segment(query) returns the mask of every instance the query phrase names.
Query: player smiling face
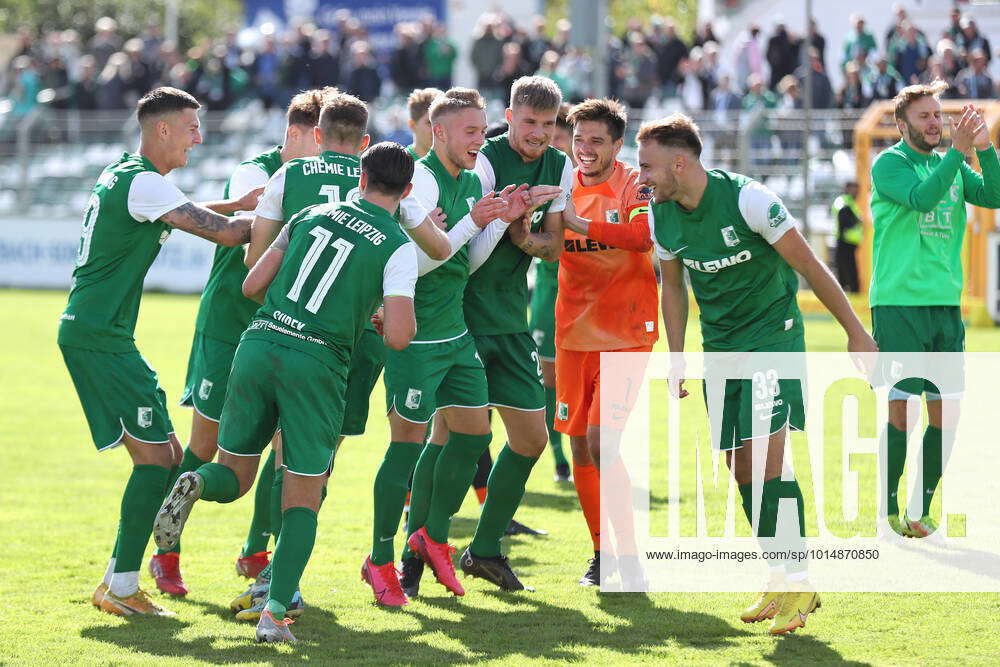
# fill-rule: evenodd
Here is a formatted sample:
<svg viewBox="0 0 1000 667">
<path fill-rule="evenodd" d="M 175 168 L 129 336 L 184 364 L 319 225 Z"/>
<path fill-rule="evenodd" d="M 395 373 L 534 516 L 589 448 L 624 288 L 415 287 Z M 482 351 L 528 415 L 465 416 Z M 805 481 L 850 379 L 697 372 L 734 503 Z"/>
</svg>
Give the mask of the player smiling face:
<svg viewBox="0 0 1000 667">
<path fill-rule="evenodd" d="M 655 203 L 676 200 L 680 195 L 677 174 L 685 166 L 680 163 L 686 159 L 682 150 L 675 147 L 666 147 L 654 140 L 644 141 L 638 143 L 639 182 L 651 189 Z"/>
<path fill-rule="evenodd" d="M 506 109 L 506 119 L 509 125 L 509 143 L 527 162 L 540 158 L 551 143 L 555 129 L 558 108 L 547 110 L 540 110 L 524 104 L 515 104 L 513 108 Z"/>
<path fill-rule="evenodd" d="M 614 161 L 623 144 L 623 139 L 613 140 L 606 122 L 594 120 L 582 120 L 575 123 L 573 138 L 573 153 L 581 173 L 585 177 L 599 181 L 605 180 L 609 177 L 614 167 Z"/>
<path fill-rule="evenodd" d="M 933 96 L 927 95 L 910 103 L 903 117 L 897 124 L 905 140 L 920 152 L 929 152 L 940 144 L 943 126 L 940 102 Z"/>
<path fill-rule="evenodd" d="M 436 138 L 442 144 L 444 155 L 452 164 L 465 169 L 473 169 L 479 152 L 485 141 L 485 133 L 487 125 L 485 110 L 476 108 L 465 108 L 447 113 L 436 125 L 434 129 Z"/>
<path fill-rule="evenodd" d="M 167 153 L 168 164 L 171 169 L 183 167 L 187 164 L 189 151 L 196 145 L 202 143 L 199 118 L 196 110 L 188 108 L 164 115 L 162 119 L 163 127 L 158 129 L 169 147 Z"/>
</svg>

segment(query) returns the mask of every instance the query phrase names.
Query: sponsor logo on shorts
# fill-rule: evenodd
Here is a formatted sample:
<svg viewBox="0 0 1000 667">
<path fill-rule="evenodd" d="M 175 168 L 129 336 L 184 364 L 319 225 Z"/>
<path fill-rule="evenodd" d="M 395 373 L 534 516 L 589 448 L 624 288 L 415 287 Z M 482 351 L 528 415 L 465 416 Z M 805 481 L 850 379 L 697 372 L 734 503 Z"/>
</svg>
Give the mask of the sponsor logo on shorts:
<svg viewBox="0 0 1000 667">
<path fill-rule="evenodd" d="M 153 412 L 151 407 L 139 407 L 137 411 L 137 423 L 140 428 L 148 428 L 152 426 L 153 418 L 152 420 Z"/>
<path fill-rule="evenodd" d="M 209 397 L 214 384 L 212 381 L 203 378 L 200 385 L 199 390 L 199 397 L 203 400 L 208 400 Z"/>
<path fill-rule="evenodd" d="M 721 230 L 722 237 L 727 247 L 734 247 L 740 244 L 740 240 L 733 226 L 722 227 Z"/>
<path fill-rule="evenodd" d="M 407 394 L 404 405 L 408 408 L 413 409 L 419 408 L 422 396 L 422 391 L 414 388 L 409 388 Z"/>
<path fill-rule="evenodd" d="M 569 417 L 569 413 L 568 404 L 564 402 L 557 402 L 557 419 L 563 421 L 567 421 Z"/>
</svg>

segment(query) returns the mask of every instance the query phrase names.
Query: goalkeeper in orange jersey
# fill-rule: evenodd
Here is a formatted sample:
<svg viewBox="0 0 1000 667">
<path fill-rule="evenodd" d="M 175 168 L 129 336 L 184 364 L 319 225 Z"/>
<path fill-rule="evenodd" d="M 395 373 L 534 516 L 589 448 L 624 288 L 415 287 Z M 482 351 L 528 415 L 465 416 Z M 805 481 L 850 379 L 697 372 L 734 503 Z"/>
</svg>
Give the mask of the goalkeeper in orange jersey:
<svg viewBox="0 0 1000 667">
<path fill-rule="evenodd" d="M 572 148 L 576 163 L 572 202 L 575 214 L 564 215 L 565 239 L 561 259 L 556 310 L 556 429 L 570 437 L 573 460 L 573 478 L 593 542 L 594 555 L 580 585 L 600 585 L 600 453 L 601 449 L 600 352 L 650 352 L 657 337 L 657 286 L 652 262 L 648 212 L 649 190 L 638 182 L 638 171 L 618 161 L 627 120 L 625 106 L 612 99 L 590 99 L 574 107 L 567 117 L 573 129 Z M 615 524 L 620 563 L 625 588 L 641 587 L 641 577 L 628 526 Z M 604 472 L 627 481 L 618 457 L 605 463 Z"/>
</svg>

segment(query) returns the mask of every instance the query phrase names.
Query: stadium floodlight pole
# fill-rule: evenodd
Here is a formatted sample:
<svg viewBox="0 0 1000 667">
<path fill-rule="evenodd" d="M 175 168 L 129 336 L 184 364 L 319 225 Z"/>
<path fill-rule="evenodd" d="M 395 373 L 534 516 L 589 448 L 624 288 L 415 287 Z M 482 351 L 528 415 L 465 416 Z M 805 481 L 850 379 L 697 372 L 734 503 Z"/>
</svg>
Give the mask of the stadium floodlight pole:
<svg viewBox="0 0 1000 667">
<path fill-rule="evenodd" d="M 167 41 L 177 44 L 178 34 L 178 6 L 179 0 L 165 0 L 164 21 L 164 34 Z"/>
<path fill-rule="evenodd" d="M 569 43 L 589 55 L 592 63 L 591 79 L 591 90 L 594 97 L 602 98 L 607 96 L 608 86 L 607 56 L 609 29 L 607 21 L 607 0 L 569 0 L 569 16 L 573 17 Z"/>
<path fill-rule="evenodd" d="M 803 235 L 810 240 L 809 208 L 811 201 L 810 172 L 810 164 L 811 152 L 810 148 L 813 95 L 813 79 L 812 62 L 810 53 L 812 46 L 808 31 L 809 22 L 812 15 L 812 0 L 805 0 L 805 15 L 807 30 L 807 37 L 803 41 L 805 71 L 803 108 L 804 116 L 803 151 L 802 162 L 803 188 L 803 202 L 801 220 L 803 227 Z M 800 59 L 802 54 L 800 50 Z"/>
</svg>

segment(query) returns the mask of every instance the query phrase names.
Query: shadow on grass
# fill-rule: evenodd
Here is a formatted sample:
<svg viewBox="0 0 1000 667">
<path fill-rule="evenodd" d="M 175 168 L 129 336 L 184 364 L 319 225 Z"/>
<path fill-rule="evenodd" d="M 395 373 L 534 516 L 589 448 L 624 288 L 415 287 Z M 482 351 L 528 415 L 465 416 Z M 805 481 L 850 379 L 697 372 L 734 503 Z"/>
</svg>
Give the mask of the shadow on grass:
<svg viewBox="0 0 1000 667">
<path fill-rule="evenodd" d="M 768 655 L 762 656 L 763 660 L 775 665 L 783 665 L 796 666 L 807 662 L 811 664 L 834 664 L 855 667 L 869 666 L 871 663 L 845 660 L 842 655 L 823 642 L 810 635 L 800 634 L 805 631 L 800 629 L 794 633 L 775 639 L 776 644 L 773 652 Z"/>
<path fill-rule="evenodd" d="M 178 637 L 192 623 L 177 618 L 133 617 L 113 626 L 97 625 L 85 628 L 80 633 L 81 637 L 111 644 L 128 652 L 168 659 L 192 658 L 215 664 L 264 661 L 274 664 L 300 664 L 305 661 L 321 665 L 333 660 L 358 662 L 375 660 L 383 664 L 399 657 L 409 663 L 453 663 L 467 660 L 463 654 L 430 646 L 413 638 L 425 630 L 408 630 L 372 632 L 349 629 L 338 624 L 336 616 L 328 610 L 312 607 L 293 625 L 293 632 L 300 642 L 289 645 L 258 644 L 255 640 L 255 624 L 233 622 L 235 630 L 222 636 L 202 636 L 191 639 Z M 196 603 L 214 614 L 219 607 L 208 603 Z"/>
</svg>

